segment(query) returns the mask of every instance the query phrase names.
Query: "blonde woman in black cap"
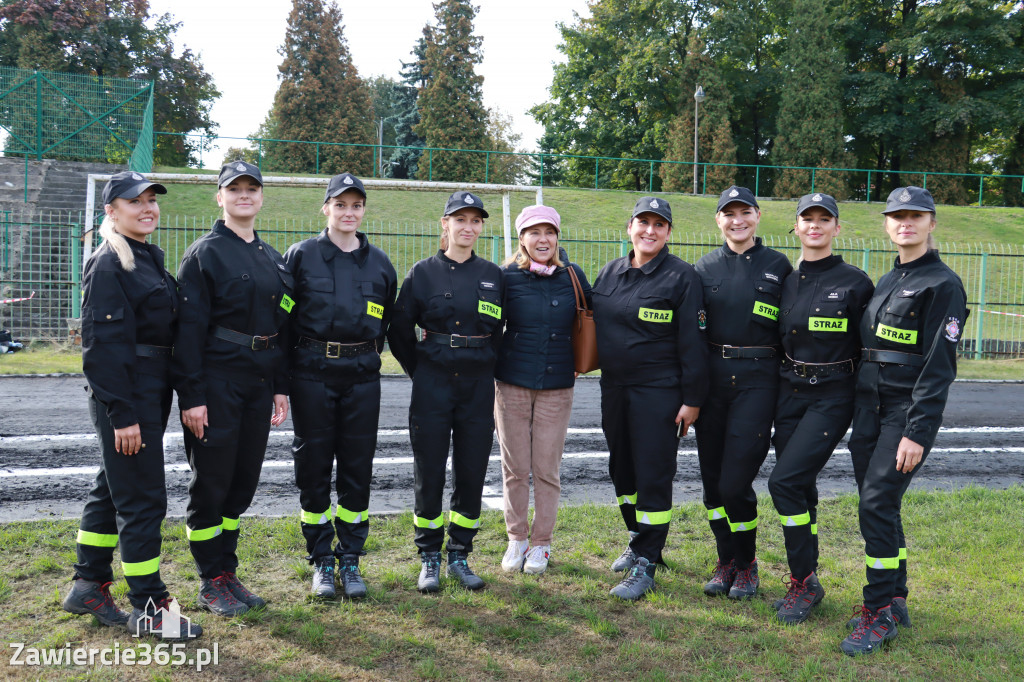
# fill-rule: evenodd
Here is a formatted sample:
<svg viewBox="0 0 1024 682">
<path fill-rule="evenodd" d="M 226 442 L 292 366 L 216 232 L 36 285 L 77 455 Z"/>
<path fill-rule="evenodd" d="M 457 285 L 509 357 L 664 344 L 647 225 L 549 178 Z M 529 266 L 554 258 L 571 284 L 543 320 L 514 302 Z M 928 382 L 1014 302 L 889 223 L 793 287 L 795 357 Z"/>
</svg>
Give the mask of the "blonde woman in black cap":
<svg viewBox="0 0 1024 682">
<path fill-rule="evenodd" d="M 164 252 L 146 241 L 158 226 L 160 211 L 156 194 L 166 194 L 166 188 L 131 171 L 115 174 L 102 189 L 105 215 L 99 231 L 104 241 L 86 264 L 83 280 L 82 339 L 84 372 L 88 383 L 90 415 L 97 432 L 102 457 L 100 469 L 85 506 L 77 537 L 77 561 L 73 585 L 63 601 L 63 608 L 70 613 L 92 614 L 104 625 L 129 628 L 132 633 L 187 639 L 198 637 L 202 628 L 188 623 L 176 633 L 163 629 L 163 614 L 177 609 L 160 576 L 161 524 L 166 514 L 166 493 L 162 441 L 172 401 L 170 362 L 179 305 L 175 281 L 164 267 Z M 119 545 L 132 614 L 118 609 L 109 592 L 114 547 Z"/>
<path fill-rule="evenodd" d="M 476 255 L 473 250 L 488 215 L 479 196 L 461 190 L 448 197 L 442 219 L 441 249 L 433 256 L 413 264 L 400 289 L 388 335 L 391 350 L 413 382 L 409 421 L 414 460 L 415 508 L 414 512 L 415 540 L 422 562 L 417 588 L 424 593 L 440 590 L 441 551 L 445 533 L 442 504 L 449 448 L 452 444 L 452 482 L 447 549 L 447 574 L 469 590 L 483 587 L 485 582 L 470 569 L 467 560 L 480 524 L 483 485 L 493 440 L 494 418 L 494 366 L 501 337 L 503 281 L 500 267 Z M 415 326 L 424 331 L 418 340 Z"/>
<path fill-rule="evenodd" d="M 884 229 L 898 251 L 894 269 L 880 279 L 861 321 L 860 332 L 864 346 L 857 375 L 855 412 L 849 445 L 860 495 L 859 510 L 860 526 L 865 545 L 867 583 L 863 589 L 863 604 L 849 624 L 854 630 L 840 645 L 849 656 L 872 653 L 885 641 L 897 636 L 898 628 L 911 626 L 907 604 L 907 551 L 901 517 L 902 498 L 915 474 L 920 470 L 937 436 L 950 385 L 956 376 L 956 349 L 969 314 L 962 279 L 940 260 L 932 235 L 936 226 L 934 201 L 928 191 L 917 186 L 899 187 L 889 195 L 884 213 Z"/>
<path fill-rule="evenodd" d="M 761 215 L 755 196 L 745 187 L 732 186 L 721 193 L 715 219 L 725 241 L 722 247 L 702 257 L 695 266 L 702 281 L 710 356 L 711 387 L 709 398 L 695 426 L 704 496 L 710 527 L 715 537 L 718 559 L 713 576 L 703 589 L 707 595 L 725 595 L 733 599 L 752 598 L 760 585 L 756 559 L 757 499 L 752 484 L 767 455 L 779 381 L 779 317 L 782 283 L 793 269 L 785 255 L 764 246 L 756 233 Z"/>
<path fill-rule="evenodd" d="M 780 331 L 784 354 L 774 422 L 775 467 L 767 483 L 782 524 L 790 572 L 787 595 L 776 603 L 777 619 L 786 624 L 798 624 L 808 618 L 811 608 L 823 599 L 825 592 L 817 576 L 817 496 L 816 479 L 850 425 L 853 413 L 854 372 L 860 351 L 860 319 L 874 288 L 870 278 L 861 270 L 844 262 L 842 256 L 832 253 L 833 240 L 840 234 L 839 211 L 833 196 L 819 193 L 804 195 L 798 202 L 795 232 L 801 243 L 801 258 L 798 268 L 785 279 L 781 297 Z"/>
<path fill-rule="evenodd" d="M 592 296 L 601 371 L 601 399 L 602 425 L 609 448 L 609 467 L 615 493 L 630 539 L 628 547 L 612 565 L 612 570 L 627 572 L 622 582 L 611 590 L 611 595 L 626 600 L 636 600 L 654 588 L 655 565 L 661 561 L 672 512 L 672 485 L 676 471 L 679 440 L 701 413 L 708 391 L 707 358 L 700 281 L 692 266 L 668 252 L 672 223 L 671 207 L 664 198 L 644 197 L 637 201 L 626 230 L 634 249 L 626 256 L 609 262 L 595 280 Z"/>
<path fill-rule="evenodd" d="M 236 576 L 240 516 L 248 507 L 256 491 L 271 425 L 281 425 L 288 413 L 288 384 L 284 340 L 287 318 L 292 306 L 293 279 L 280 255 L 257 235 L 253 226 L 263 203 L 262 175 L 256 166 L 238 160 L 224 165 L 218 179 L 217 201 L 224 217 L 185 251 L 178 273 L 181 301 L 181 312 L 173 361 L 187 457 L 192 471 L 186 520 L 188 542 L 201 579 L 198 604 L 216 614 L 231 617 L 266 603 L 246 588 Z"/>
<path fill-rule="evenodd" d="M 292 448 L 301 507 L 300 518 L 309 561 L 314 567 L 312 594 L 327 598 L 335 597 L 335 558 L 340 562 L 340 577 L 346 597 L 359 598 L 367 593 L 358 567 L 369 529 L 368 513 L 373 459 L 376 447 L 381 393 L 379 355 L 392 314 L 398 276 L 386 254 L 370 243 L 360 228 L 366 208 L 366 193 L 361 180 L 348 172 L 330 178 L 322 208 L 328 227 L 317 237 L 292 245 L 284 259 L 295 280 L 295 305 L 290 318 L 290 388 L 295 435 Z M 337 508 L 331 509 L 331 473 L 337 462 Z"/>
</svg>

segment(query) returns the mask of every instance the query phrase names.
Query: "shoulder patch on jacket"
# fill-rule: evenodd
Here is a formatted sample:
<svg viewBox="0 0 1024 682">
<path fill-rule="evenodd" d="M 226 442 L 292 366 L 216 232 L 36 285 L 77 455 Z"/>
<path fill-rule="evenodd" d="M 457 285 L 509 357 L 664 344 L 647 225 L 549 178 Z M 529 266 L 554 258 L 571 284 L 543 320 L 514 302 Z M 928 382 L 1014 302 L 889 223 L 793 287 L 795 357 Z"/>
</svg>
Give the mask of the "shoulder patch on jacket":
<svg viewBox="0 0 1024 682">
<path fill-rule="evenodd" d="M 947 322 L 945 326 L 945 338 L 952 343 L 957 343 L 960 337 L 961 331 L 961 324 L 958 318 L 952 316 L 947 318 Z"/>
</svg>

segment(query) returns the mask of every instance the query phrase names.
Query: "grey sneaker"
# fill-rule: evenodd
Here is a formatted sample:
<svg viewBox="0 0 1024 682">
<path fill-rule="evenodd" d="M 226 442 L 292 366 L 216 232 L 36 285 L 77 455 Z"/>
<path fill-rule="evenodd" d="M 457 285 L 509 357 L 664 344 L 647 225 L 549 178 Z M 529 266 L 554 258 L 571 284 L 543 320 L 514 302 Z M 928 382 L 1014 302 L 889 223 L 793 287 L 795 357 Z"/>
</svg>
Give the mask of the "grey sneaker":
<svg viewBox="0 0 1024 682">
<path fill-rule="evenodd" d="M 801 581 L 791 577 L 788 591 L 777 611 L 777 619 L 786 624 L 796 624 L 804 622 L 808 617 L 813 606 L 821 602 L 825 595 L 825 591 L 818 580 L 815 573 L 811 573 L 808 577 Z"/>
<path fill-rule="evenodd" d="M 630 570 L 638 559 L 629 546 L 628 546 L 611 565 L 611 570 L 614 572 L 621 572 Z"/>
<path fill-rule="evenodd" d="M 881 647 L 882 643 L 897 636 L 898 632 L 898 627 L 892 615 L 890 605 L 874 610 L 861 606 L 857 624 L 853 631 L 840 645 L 841 650 L 849 656 L 872 653 Z"/>
<path fill-rule="evenodd" d="M 231 591 L 224 574 L 215 578 L 202 580 L 197 599 L 199 606 L 217 615 L 228 617 L 234 617 L 247 612 L 249 607 L 237 599 Z"/>
<path fill-rule="evenodd" d="M 632 567 L 620 583 L 610 590 L 610 594 L 623 600 L 634 601 L 638 599 L 648 592 L 653 590 L 655 586 L 654 576 L 655 566 L 643 557 L 638 557 Z"/>
<path fill-rule="evenodd" d="M 728 595 L 736 576 L 736 569 L 733 561 L 725 562 L 719 560 L 716 565 L 713 575 L 703 588 L 705 593 L 710 596 Z"/>
<path fill-rule="evenodd" d="M 106 626 L 119 627 L 123 626 L 128 622 L 129 614 L 117 606 L 109 592 L 110 582 L 101 583 L 82 579 L 76 579 L 62 602 L 63 610 L 75 614 L 91 614 L 101 623 Z"/>
<path fill-rule="evenodd" d="M 165 622 L 165 615 L 172 611 L 169 597 L 156 602 L 150 599 L 147 604 L 145 609 L 134 608 L 127 622 L 127 629 L 132 635 L 140 637 L 146 635 L 169 641 L 184 641 L 198 638 L 202 633 L 201 626 L 184 617 L 178 616 L 177 623 Z"/>
<path fill-rule="evenodd" d="M 440 552 L 421 552 L 420 556 L 422 564 L 417 585 L 417 589 L 421 592 L 428 593 L 438 592 L 440 589 L 440 582 L 439 578 L 441 561 L 441 557 Z"/>
<path fill-rule="evenodd" d="M 892 600 L 890 607 L 893 619 L 899 627 L 911 627 L 911 623 L 908 609 L 906 599 L 901 597 L 897 597 Z M 860 621 L 860 616 L 856 615 L 847 622 L 847 629 L 854 629 Z"/>
<path fill-rule="evenodd" d="M 476 590 L 484 587 L 485 583 L 482 578 L 476 575 L 468 565 L 468 554 L 463 551 L 450 551 L 448 554 L 448 560 L 447 575 L 457 579 L 461 585 L 470 590 Z"/>
<path fill-rule="evenodd" d="M 312 595 L 319 598 L 332 599 L 336 597 L 335 578 L 335 560 L 333 555 L 315 559 L 311 591 Z"/>
<path fill-rule="evenodd" d="M 361 598 L 365 597 L 367 592 L 366 587 L 359 570 L 359 555 L 353 554 L 348 555 L 344 555 L 340 562 L 339 569 L 339 576 L 341 581 L 345 596 L 352 599 Z"/>
<path fill-rule="evenodd" d="M 234 597 L 239 601 L 246 605 L 251 609 L 266 606 L 267 602 L 262 598 L 249 590 L 245 585 L 241 583 L 236 574 L 232 572 L 224 572 L 225 581 Z"/>
<path fill-rule="evenodd" d="M 742 569 L 736 568 L 735 578 L 727 596 L 731 599 L 748 599 L 755 596 L 759 587 L 758 566 L 755 559 L 747 568 Z"/>
</svg>

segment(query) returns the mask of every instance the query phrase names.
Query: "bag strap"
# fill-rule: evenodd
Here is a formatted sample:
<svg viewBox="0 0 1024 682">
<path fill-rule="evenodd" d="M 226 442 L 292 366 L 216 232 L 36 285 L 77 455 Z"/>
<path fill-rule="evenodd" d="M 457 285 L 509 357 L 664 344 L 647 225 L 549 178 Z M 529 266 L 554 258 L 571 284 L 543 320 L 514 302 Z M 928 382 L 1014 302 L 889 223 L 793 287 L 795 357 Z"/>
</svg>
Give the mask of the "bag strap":
<svg viewBox="0 0 1024 682">
<path fill-rule="evenodd" d="M 571 262 L 567 267 L 573 286 L 577 310 L 588 310 L 582 288 Z"/>
</svg>

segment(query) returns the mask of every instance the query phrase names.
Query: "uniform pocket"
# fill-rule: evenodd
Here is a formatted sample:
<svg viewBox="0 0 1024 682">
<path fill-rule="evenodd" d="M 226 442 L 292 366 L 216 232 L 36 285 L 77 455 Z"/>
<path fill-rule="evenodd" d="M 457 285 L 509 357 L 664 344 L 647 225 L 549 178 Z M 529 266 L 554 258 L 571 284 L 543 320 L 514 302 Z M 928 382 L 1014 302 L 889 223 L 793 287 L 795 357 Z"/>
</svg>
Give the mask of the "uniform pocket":
<svg viewBox="0 0 1024 682">
<path fill-rule="evenodd" d="M 333 278 L 327 277 L 307 277 L 302 280 L 303 288 L 312 291 L 327 293 L 332 293 L 334 289 L 334 282 Z"/>
<path fill-rule="evenodd" d="M 911 351 L 915 349 L 919 342 L 920 312 L 921 302 L 914 292 L 901 292 L 890 299 L 875 326 L 875 334 L 886 346 L 906 351 Z"/>
<path fill-rule="evenodd" d="M 93 308 L 92 315 L 92 331 L 95 341 L 105 343 L 127 342 L 127 337 L 125 330 L 125 310 L 123 306 L 117 307 Z"/>
<path fill-rule="evenodd" d="M 754 294 L 754 301 L 751 313 L 753 320 L 764 326 L 777 327 L 779 318 L 780 309 L 781 285 L 766 279 L 761 279 L 753 282 Z"/>
<path fill-rule="evenodd" d="M 813 337 L 824 340 L 839 338 L 852 331 L 849 313 L 849 304 L 850 298 L 845 290 L 831 290 L 822 293 L 818 301 L 812 304 L 809 310 L 808 323 L 808 329 Z"/>
<path fill-rule="evenodd" d="M 500 297 L 498 292 L 492 289 L 486 288 L 482 286 L 478 288 L 478 304 L 477 311 L 481 320 L 488 323 L 499 323 L 502 316 L 502 310 Z"/>
</svg>

